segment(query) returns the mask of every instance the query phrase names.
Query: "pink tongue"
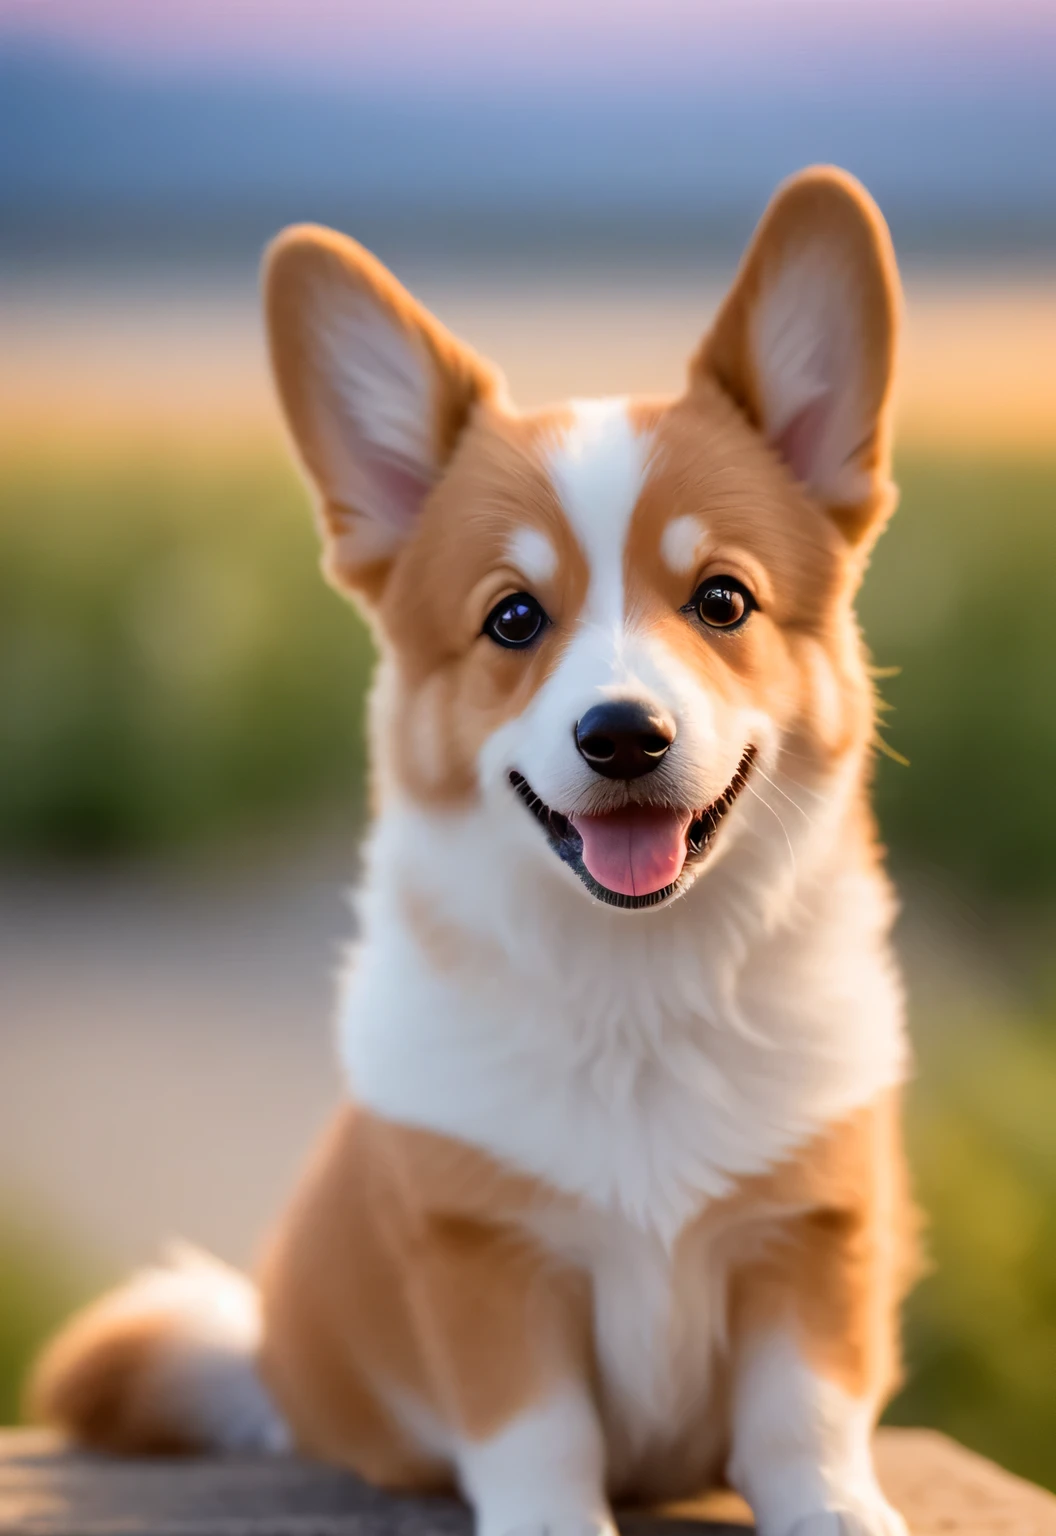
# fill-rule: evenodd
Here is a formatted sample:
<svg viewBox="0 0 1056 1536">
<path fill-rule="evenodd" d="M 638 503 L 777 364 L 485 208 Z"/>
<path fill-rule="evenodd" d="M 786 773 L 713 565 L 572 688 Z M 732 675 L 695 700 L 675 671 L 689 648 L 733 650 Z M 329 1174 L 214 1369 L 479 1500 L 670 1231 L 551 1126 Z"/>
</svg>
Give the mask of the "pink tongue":
<svg viewBox="0 0 1056 1536">
<path fill-rule="evenodd" d="M 642 896 L 661 890 L 675 881 L 681 872 L 686 856 L 686 835 L 691 817 L 689 812 L 640 808 L 635 807 L 601 816 L 573 816 L 571 820 L 583 843 L 582 860 L 594 879 L 611 891 L 625 895 Z"/>
</svg>

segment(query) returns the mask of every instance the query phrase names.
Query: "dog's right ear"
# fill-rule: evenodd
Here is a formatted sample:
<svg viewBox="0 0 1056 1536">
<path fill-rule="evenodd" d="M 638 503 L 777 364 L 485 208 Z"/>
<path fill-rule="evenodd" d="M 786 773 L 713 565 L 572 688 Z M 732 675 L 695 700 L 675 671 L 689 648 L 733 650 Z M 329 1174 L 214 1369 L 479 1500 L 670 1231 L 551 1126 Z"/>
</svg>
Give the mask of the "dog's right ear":
<svg viewBox="0 0 1056 1536">
<path fill-rule="evenodd" d="M 271 361 L 284 413 L 299 454 L 315 488 L 324 543 L 324 572 L 337 587 L 377 601 L 392 563 L 450 455 L 476 403 L 502 391 L 501 376 L 432 317 L 380 263 L 354 241 L 326 228 L 306 225 L 288 228 L 271 244 L 264 261 L 264 294 Z"/>
<path fill-rule="evenodd" d="M 763 216 L 732 288 L 692 364 L 690 377 L 718 383 L 805 489 L 829 513 L 851 543 L 867 549 L 895 504 L 890 472 L 892 382 L 901 290 L 890 235 L 878 208 L 858 181 L 834 167 L 816 166 L 783 183 Z"/>
</svg>

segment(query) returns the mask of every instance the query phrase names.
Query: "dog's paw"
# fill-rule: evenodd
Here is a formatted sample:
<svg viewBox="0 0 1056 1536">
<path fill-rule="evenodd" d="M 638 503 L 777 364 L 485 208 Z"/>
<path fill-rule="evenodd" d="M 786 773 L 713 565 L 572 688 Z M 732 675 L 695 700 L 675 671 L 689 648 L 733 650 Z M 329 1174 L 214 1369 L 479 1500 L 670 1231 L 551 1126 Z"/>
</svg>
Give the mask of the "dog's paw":
<svg viewBox="0 0 1056 1536">
<path fill-rule="evenodd" d="M 791 1529 L 788 1536 L 910 1536 L 903 1517 L 878 1494 L 866 1501 L 856 1499 L 845 1507 L 821 1510 L 801 1518 Z"/>
</svg>

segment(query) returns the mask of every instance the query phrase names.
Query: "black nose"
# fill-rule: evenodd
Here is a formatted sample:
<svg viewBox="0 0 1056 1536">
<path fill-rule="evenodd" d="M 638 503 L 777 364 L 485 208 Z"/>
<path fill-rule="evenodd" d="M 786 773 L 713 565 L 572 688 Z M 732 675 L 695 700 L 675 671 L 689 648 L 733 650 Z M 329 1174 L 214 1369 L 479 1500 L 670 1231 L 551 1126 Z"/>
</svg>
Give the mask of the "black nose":
<svg viewBox="0 0 1056 1536">
<path fill-rule="evenodd" d="M 594 771 L 608 778 L 628 780 L 647 774 L 659 766 L 674 740 L 675 728 L 669 719 L 641 703 L 626 700 L 597 705 L 589 710 L 578 723 L 576 729 L 576 744 L 581 755 Z"/>
</svg>

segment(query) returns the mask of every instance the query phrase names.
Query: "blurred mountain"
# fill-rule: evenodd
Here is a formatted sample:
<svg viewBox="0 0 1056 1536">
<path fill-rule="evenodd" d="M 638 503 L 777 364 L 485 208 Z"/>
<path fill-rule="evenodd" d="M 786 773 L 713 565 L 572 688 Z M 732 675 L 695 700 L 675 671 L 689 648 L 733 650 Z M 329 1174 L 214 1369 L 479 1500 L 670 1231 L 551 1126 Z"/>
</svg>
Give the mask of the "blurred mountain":
<svg viewBox="0 0 1056 1536">
<path fill-rule="evenodd" d="M 489 93 L 483 88 L 428 96 L 396 85 L 237 77 L 216 71 L 146 74 L 53 46 L 24 42 L 0 48 L 0 257 L 23 264 L 159 259 L 245 260 L 282 223 L 309 218 L 345 227 L 391 259 L 411 253 L 524 257 L 533 260 L 664 258 L 736 251 L 777 180 L 812 160 L 836 160 L 862 177 L 886 210 L 902 253 L 965 257 L 1056 255 L 1056 99 L 1043 71 L 929 80 L 918 71 L 860 82 L 775 77 L 764 89 L 728 77 L 668 90 L 597 82 L 582 91 L 527 81 Z"/>
</svg>

